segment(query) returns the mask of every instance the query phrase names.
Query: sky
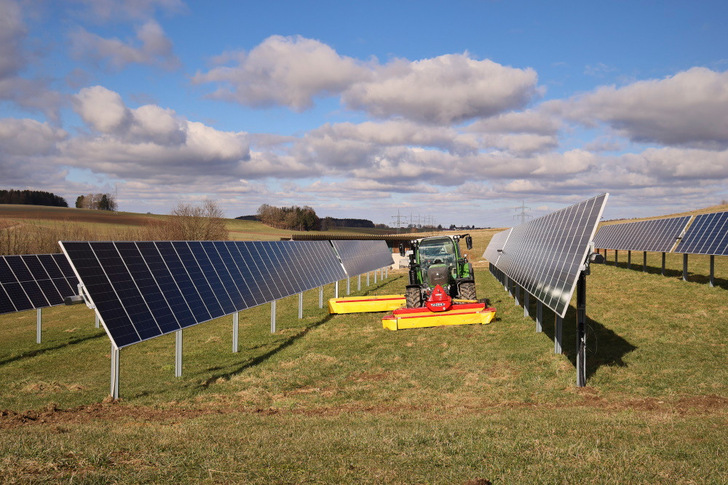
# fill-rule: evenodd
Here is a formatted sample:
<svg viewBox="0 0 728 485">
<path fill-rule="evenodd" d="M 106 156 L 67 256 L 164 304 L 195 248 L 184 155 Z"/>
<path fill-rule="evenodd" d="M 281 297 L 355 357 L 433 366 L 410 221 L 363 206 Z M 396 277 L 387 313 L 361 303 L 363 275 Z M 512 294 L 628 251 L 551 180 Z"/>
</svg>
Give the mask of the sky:
<svg viewBox="0 0 728 485">
<path fill-rule="evenodd" d="M 604 219 L 657 216 L 716 205 L 728 198 L 728 1 L 476 1 L 348 1 L 0 0 L 0 189 L 45 190 L 64 197 L 72 207 L 78 195 L 101 192 L 114 194 L 120 211 L 167 214 L 178 204 L 198 204 L 207 198 L 216 201 L 228 217 L 254 214 L 262 204 L 312 206 L 320 217 L 361 218 L 384 224 L 433 222 L 445 226 L 509 227 L 521 223 L 520 213 L 534 218 L 609 191 Z"/>
</svg>

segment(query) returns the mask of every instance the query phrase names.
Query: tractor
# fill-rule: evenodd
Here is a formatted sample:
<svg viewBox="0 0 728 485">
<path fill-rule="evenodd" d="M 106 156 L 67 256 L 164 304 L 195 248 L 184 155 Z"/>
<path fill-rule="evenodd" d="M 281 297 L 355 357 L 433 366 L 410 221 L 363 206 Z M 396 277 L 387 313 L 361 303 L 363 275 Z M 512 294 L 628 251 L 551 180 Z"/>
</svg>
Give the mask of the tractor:
<svg viewBox="0 0 728 485">
<path fill-rule="evenodd" d="M 448 236 L 436 236 L 417 239 L 410 242 L 412 250 L 409 266 L 409 283 L 406 287 L 406 308 L 424 307 L 438 284 L 448 296 L 455 299 L 470 300 L 476 300 L 476 289 L 472 264 L 468 262 L 467 255 L 463 255 L 460 250 L 459 243 L 460 239 L 465 238 L 467 250 L 472 249 L 472 237 L 468 234 Z M 399 244 L 400 255 L 405 256 L 404 244 Z"/>
</svg>

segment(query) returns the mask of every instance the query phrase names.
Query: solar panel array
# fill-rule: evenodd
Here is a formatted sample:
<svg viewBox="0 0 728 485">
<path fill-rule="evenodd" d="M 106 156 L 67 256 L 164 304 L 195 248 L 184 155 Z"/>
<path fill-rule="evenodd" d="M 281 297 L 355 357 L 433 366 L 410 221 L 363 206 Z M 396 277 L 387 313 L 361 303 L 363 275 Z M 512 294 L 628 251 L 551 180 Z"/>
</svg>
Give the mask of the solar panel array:
<svg viewBox="0 0 728 485">
<path fill-rule="evenodd" d="M 495 234 L 492 238 L 483 256 L 490 263 L 496 265 L 500 256 L 500 252 L 499 251 L 503 249 L 512 229 L 508 229 Z"/>
<path fill-rule="evenodd" d="M 502 236 L 490 242 L 486 254 L 492 254 L 499 249 L 503 249 L 494 266 L 560 316 L 565 316 L 581 270 L 588 254 L 589 248 L 609 194 L 604 194 L 571 206 L 513 228 L 502 248 L 495 247 L 501 243 Z"/>
<path fill-rule="evenodd" d="M 392 253 L 384 240 L 332 240 L 331 243 L 338 253 L 347 275 L 350 277 L 379 269 L 393 264 Z"/>
<path fill-rule="evenodd" d="M 728 255 L 728 212 L 722 212 L 718 213 L 704 214 L 697 215 L 683 238 L 677 248 L 676 252 L 687 254 L 722 255 Z"/>
<path fill-rule="evenodd" d="M 690 216 L 649 220 L 610 225 L 601 228 L 594 239 L 595 247 L 602 249 L 661 252 L 670 252 L 681 235 L 691 218 Z"/>
<path fill-rule="evenodd" d="M 62 242 L 61 246 L 79 277 L 91 302 L 95 306 L 111 340 L 119 348 L 178 330 L 346 278 L 344 271 L 329 241 L 160 241 L 154 242 Z"/>
<path fill-rule="evenodd" d="M 41 255 L 22 255 L 0 256 L 0 314 L 8 313 L 53 306 L 62 304 L 65 297 L 77 294 L 78 281 L 64 254 L 43 254 Z"/>
</svg>

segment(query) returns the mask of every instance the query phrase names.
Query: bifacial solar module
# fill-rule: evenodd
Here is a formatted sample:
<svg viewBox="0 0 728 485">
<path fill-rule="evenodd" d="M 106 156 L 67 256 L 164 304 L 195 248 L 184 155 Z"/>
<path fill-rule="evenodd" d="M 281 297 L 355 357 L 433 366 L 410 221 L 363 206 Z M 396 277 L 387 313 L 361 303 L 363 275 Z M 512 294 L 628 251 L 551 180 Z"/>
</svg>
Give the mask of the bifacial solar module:
<svg viewBox="0 0 728 485">
<path fill-rule="evenodd" d="M 85 288 L 85 293 L 96 308 L 110 338 L 118 348 L 172 332 L 225 315 L 298 293 L 346 278 L 343 269 L 329 241 L 162 241 L 152 242 L 62 242 L 61 246 Z"/>
<path fill-rule="evenodd" d="M 697 215 L 678 246 L 675 252 L 686 254 L 723 255 L 728 255 L 728 212 L 721 212 L 719 213 L 702 214 Z"/>
<path fill-rule="evenodd" d="M 67 296 L 76 295 L 78 282 L 67 260 L 63 254 L 44 254 L 42 255 L 22 255 L 0 256 L 0 314 L 47 307 L 62 304 Z"/>
<path fill-rule="evenodd" d="M 596 248 L 618 250 L 662 252 L 670 252 L 690 219 L 690 215 L 681 217 L 667 218 L 625 223 L 603 226 L 596 235 L 594 240 Z"/>
<path fill-rule="evenodd" d="M 393 264 L 392 253 L 384 240 L 332 240 L 331 242 L 338 253 L 347 274 L 350 277 L 379 269 Z"/>
<path fill-rule="evenodd" d="M 490 242 L 483 255 L 483 256 L 488 262 L 492 264 L 497 265 L 500 254 L 500 250 L 504 248 L 512 229 L 508 229 L 495 234 L 492 238 Z"/>
<path fill-rule="evenodd" d="M 497 261 L 497 268 L 562 318 L 565 316 L 579 276 L 588 254 L 589 248 L 609 194 L 604 194 L 571 206 L 513 228 Z"/>
</svg>

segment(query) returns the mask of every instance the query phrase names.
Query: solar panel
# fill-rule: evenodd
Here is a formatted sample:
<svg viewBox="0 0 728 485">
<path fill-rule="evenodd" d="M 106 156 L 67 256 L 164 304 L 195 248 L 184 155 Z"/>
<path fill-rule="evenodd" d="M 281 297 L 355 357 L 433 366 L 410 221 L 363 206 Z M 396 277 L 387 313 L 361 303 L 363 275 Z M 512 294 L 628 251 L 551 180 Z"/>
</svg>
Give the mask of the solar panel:
<svg viewBox="0 0 728 485">
<path fill-rule="evenodd" d="M 346 272 L 349 277 L 354 276 L 379 269 L 393 264 L 392 253 L 384 240 L 332 240 L 331 242 L 339 255 Z"/>
<path fill-rule="evenodd" d="M 728 255 L 728 212 L 713 213 L 697 215 L 678 246 L 676 252 L 687 254 L 724 255 Z"/>
<path fill-rule="evenodd" d="M 497 261 L 496 267 L 561 317 L 565 316 L 579 276 L 586 258 L 606 201 L 608 194 L 598 196 L 512 228 L 511 232 Z"/>
<path fill-rule="evenodd" d="M 64 255 L 60 254 L 45 254 L 41 255 L 20 255 L 0 256 L 0 314 L 8 313 L 59 305 L 63 303 L 65 297 L 77 294 L 78 281 Z"/>
<path fill-rule="evenodd" d="M 679 217 L 649 220 L 609 225 L 601 228 L 594 239 L 595 247 L 602 249 L 660 252 L 670 252 L 691 218 L 689 215 Z"/>
<path fill-rule="evenodd" d="M 329 241 L 160 241 L 154 242 L 61 242 L 62 247 L 83 285 L 90 301 L 95 307 L 112 341 L 119 348 L 165 334 L 346 278 L 344 271 Z"/>
<path fill-rule="evenodd" d="M 495 234 L 492 238 L 490 242 L 483 255 L 483 256 L 488 262 L 492 264 L 497 265 L 498 260 L 500 255 L 500 251 L 504 248 L 506 241 L 507 241 L 512 229 L 508 229 Z"/>
</svg>

